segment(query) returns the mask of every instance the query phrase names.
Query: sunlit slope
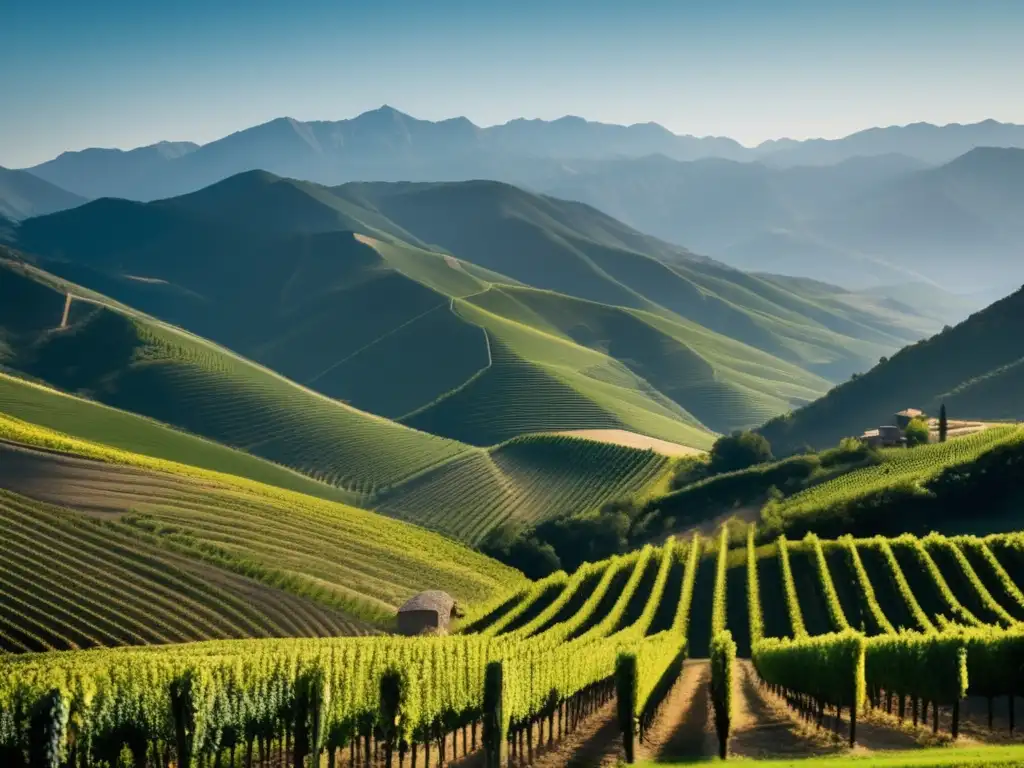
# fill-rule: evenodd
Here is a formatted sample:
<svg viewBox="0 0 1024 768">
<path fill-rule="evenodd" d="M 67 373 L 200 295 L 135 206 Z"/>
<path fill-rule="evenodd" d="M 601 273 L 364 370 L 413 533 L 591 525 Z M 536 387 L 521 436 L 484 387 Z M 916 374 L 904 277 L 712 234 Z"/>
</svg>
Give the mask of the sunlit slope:
<svg viewBox="0 0 1024 768">
<path fill-rule="evenodd" d="M 362 496 L 447 460 L 470 448 L 446 439 L 416 431 L 334 401 L 199 338 L 147 318 L 79 300 L 72 301 L 68 328 L 53 330 L 60 323 L 64 296 L 10 270 L 0 273 L 8 294 L 29 291 L 39 314 L 29 323 L 10 302 L 0 306 L 0 322 L 7 331 L 7 365 L 68 391 L 82 392 L 108 405 L 138 413 L 269 460 Z"/>
<path fill-rule="evenodd" d="M 796 284 L 784 285 L 738 271 L 643 234 L 586 205 L 537 195 L 498 182 L 479 181 L 456 184 L 348 184 L 334 189 L 335 194 L 368 205 L 420 240 L 531 286 L 607 304 L 677 315 L 830 378 L 842 378 L 921 336 L 921 317 L 909 318 L 834 302 Z"/>
<path fill-rule="evenodd" d="M 713 437 L 695 418 L 637 376 L 624 365 L 602 353 L 488 312 L 467 301 L 455 302 L 458 314 L 486 331 L 490 346 L 491 364 L 477 376 L 436 403 L 402 420 L 411 426 L 481 446 L 498 443 L 524 433 L 582 428 L 622 428 L 696 447 L 708 447 Z"/>
<path fill-rule="evenodd" d="M 606 502 L 638 495 L 660 481 L 671 467 L 668 458 L 654 452 L 567 436 L 535 435 L 520 437 L 480 453 L 468 454 L 402 483 L 376 502 L 379 510 L 475 544 L 498 525 L 512 529 L 530 526 L 550 517 L 594 510 Z"/>
<path fill-rule="evenodd" d="M 828 387 L 827 382 L 803 369 L 683 319 L 655 313 L 606 306 L 549 292 L 501 285 L 467 300 L 496 314 L 501 313 L 535 329 L 568 339 L 613 359 L 714 431 L 725 432 L 757 422 L 762 417 L 814 399 Z"/>
<path fill-rule="evenodd" d="M 441 536 L 367 511 L 246 480 L 78 440 L 27 423 L 0 416 L 0 438 L 13 442 L 4 445 L 2 485 L 18 494 L 103 519 L 118 535 L 123 548 L 132 549 L 130 539 L 138 539 L 143 559 L 152 560 L 160 551 L 184 566 L 232 573 L 299 597 L 362 622 L 386 623 L 400 603 L 421 589 L 441 588 L 469 603 L 488 599 L 494 591 L 522 579 L 518 573 Z M 68 525 L 88 525 L 78 512 L 65 512 Z M 27 545 L 32 545 L 32 530 L 25 531 Z"/>
</svg>

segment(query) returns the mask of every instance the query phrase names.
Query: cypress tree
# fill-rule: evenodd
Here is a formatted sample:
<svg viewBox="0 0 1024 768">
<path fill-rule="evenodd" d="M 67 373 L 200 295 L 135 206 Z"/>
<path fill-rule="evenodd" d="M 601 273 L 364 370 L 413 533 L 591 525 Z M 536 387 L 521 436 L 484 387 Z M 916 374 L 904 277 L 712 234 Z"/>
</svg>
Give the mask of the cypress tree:
<svg viewBox="0 0 1024 768">
<path fill-rule="evenodd" d="M 939 433 L 939 442 L 946 442 L 948 433 L 948 424 L 946 408 L 945 404 L 943 403 L 940 408 L 938 427 Z"/>
</svg>

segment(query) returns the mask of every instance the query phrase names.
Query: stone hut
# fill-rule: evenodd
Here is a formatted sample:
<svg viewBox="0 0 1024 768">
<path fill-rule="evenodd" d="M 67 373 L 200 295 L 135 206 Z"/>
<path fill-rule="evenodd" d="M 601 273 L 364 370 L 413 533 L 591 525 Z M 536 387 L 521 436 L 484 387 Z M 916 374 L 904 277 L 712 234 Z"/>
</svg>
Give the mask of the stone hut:
<svg viewBox="0 0 1024 768">
<path fill-rule="evenodd" d="M 398 633 L 409 636 L 424 634 L 448 634 L 452 617 L 461 615 L 454 600 L 447 592 L 436 590 L 429 590 L 416 595 L 403 604 L 398 612 Z"/>
</svg>

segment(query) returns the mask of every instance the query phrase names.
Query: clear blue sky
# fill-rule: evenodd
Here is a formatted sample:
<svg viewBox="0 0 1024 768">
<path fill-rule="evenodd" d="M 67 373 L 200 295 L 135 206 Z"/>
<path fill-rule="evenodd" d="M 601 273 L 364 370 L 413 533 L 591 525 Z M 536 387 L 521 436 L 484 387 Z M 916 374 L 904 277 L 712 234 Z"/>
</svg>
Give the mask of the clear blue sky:
<svg viewBox="0 0 1024 768">
<path fill-rule="evenodd" d="M 775 137 L 841 136 L 868 126 L 915 122 L 973 122 L 990 117 L 1024 124 L 1024 0 L 526 0 L 471 2 L 460 0 L 252 0 L 224 2 L 213 0 L 10 0 L 0 18 L 0 165 L 19 167 L 43 161 L 65 150 L 96 146 L 134 147 L 164 139 L 205 142 L 282 115 L 303 119 L 342 119 L 386 103 L 420 118 L 438 119 L 462 114 L 485 126 L 520 116 L 550 118 L 570 114 L 616 123 L 656 121 L 678 133 L 728 135 L 748 144 Z"/>
</svg>

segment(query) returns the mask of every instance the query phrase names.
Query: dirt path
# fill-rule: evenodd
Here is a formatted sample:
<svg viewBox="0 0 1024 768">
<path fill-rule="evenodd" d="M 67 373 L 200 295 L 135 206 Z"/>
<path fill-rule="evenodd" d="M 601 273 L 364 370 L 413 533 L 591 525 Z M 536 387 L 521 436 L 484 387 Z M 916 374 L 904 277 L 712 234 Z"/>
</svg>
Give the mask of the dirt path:
<svg viewBox="0 0 1024 768">
<path fill-rule="evenodd" d="M 551 749 L 536 756 L 531 765 L 537 768 L 596 768 L 600 766 L 618 766 L 623 758 L 622 742 L 617 720 L 616 701 L 612 700 Z"/>
<path fill-rule="evenodd" d="M 639 746 L 638 752 L 641 759 L 663 761 L 706 758 L 716 754 L 716 740 L 709 696 L 710 667 L 708 660 L 687 660 L 677 683 L 665 701 L 657 719 L 645 735 L 644 743 Z"/>
</svg>

